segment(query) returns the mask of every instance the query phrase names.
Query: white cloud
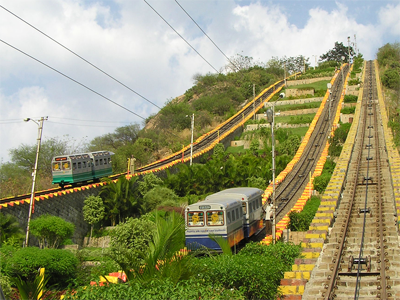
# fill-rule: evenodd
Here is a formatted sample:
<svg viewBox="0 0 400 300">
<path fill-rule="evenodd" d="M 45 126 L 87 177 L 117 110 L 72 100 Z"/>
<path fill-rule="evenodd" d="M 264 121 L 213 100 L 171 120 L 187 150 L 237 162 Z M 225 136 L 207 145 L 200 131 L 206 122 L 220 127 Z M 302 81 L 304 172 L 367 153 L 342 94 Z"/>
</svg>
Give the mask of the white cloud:
<svg viewBox="0 0 400 300">
<path fill-rule="evenodd" d="M 379 14 L 379 18 L 381 23 L 384 28 L 384 30 L 386 30 L 400 38 L 400 3 L 395 6 L 390 4 L 380 9 Z"/>
</svg>

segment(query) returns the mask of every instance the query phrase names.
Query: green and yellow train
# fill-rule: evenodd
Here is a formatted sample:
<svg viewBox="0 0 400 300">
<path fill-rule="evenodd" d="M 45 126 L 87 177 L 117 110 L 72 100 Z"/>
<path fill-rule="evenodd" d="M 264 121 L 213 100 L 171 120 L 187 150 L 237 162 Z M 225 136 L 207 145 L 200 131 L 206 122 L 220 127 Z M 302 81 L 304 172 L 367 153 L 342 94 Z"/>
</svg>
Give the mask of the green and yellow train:
<svg viewBox="0 0 400 300">
<path fill-rule="evenodd" d="M 53 184 L 58 184 L 62 189 L 66 185 L 74 185 L 91 181 L 98 181 L 100 178 L 112 175 L 111 156 L 115 153 L 108 151 L 99 151 L 95 152 L 90 152 L 79 154 L 74 154 L 58 156 L 54 157 L 52 161 L 52 166 Z"/>
</svg>

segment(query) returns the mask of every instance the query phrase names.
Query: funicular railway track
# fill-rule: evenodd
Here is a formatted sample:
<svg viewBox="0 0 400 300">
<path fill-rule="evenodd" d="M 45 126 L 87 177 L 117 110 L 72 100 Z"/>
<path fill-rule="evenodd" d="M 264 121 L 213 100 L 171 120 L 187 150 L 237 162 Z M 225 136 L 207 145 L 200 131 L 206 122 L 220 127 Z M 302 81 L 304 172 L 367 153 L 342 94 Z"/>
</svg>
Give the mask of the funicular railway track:
<svg viewBox="0 0 400 300">
<path fill-rule="evenodd" d="M 280 90 L 285 84 L 284 80 L 283 80 L 271 86 L 259 97 L 254 100 L 254 104 L 246 106 L 241 113 L 234 116 L 217 129 L 210 132 L 210 133 L 200 140 L 193 144 L 193 154 L 201 151 L 206 148 L 212 143 L 219 139 L 219 137 L 223 135 L 241 122 L 249 116 L 255 114 L 255 107 L 257 107 L 275 92 Z M 173 162 L 182 159 L 182 157 L 190 157 L 190 148 L 189 148 L 183 152 L 179 152 L 165 159 L 160 160 L 143 167 L 136 169 L 136 173 L 158 169 L 169 165 Z M 0 204 L 27 199 L 30 199 L 30 194 L 16 196 L 0 199 Z M 35 192 L 35 197 L 43 196 L 48 194 L 62 191 L 63 189 L 59 187 L 44 191 L 39 191 Z M 126 173 L 119 174 L 108 177 L 113 180 Z M 78 186 L 87 184 L 85 182 L 76 186 Z M 73 186 L 66 186 L 67 189 Z"/>
<path fill-rule="evenodd" d="M 254 114 L 254 107 L 258 107 L 262 103 L 277 90 L 282 88 L 284 85 L 284 81 L 282 80 L 275 85 L 270 87 L 261 97 L 255 99 L 254 104 L 246 107 L 241 113 L 234 116 L 220 127 L 219 130 L 213 130 L 201 140 L 193 144 L 193 154 L 201 151 L 209 146 L 213 142 L 219 139 L 219 136 L 221 136 L 236 126 L 241 122 L 247 117 Z M 146 166 L 137 169 L 137 172 L 141 172 L 149 170 L 157 169 L 174 161 L 179 160 L 183 157 L 190 157 L 190 148 L 183 152 L 185 153 L 180 152 L 164 160 L 155 162 Z"/>
<path fill-rule="evenodd" d="M 306 146 L 302 155 L 293 169 L 286 177 L 276 188 L 275 197 L 277 205 L 276 217 L 278 222 L 289 212 L 302 193 L 309 179 L 309 173 L 315 169 L 318 160 L 324 148 L 332 127 L 334 117 L 344 85 L 344 79 L 350 67 L 346 65 L 337 76 L 332 88 L 332 93 L 329 100 L 326 104 L 322 113 L 318 120 L 314 130 L 307 145 Z"/>
<path fill-rule="evenodd" d="M 376 76 L 372 62 L 367 62 L 359 125 L 351 161 L 349 167 L 346 184 L 339 207 L 336 221 L 317 267 L 313 272 L 312 278 L 307 284 L 303 299 L 399 299 L 400 283 L 398 258 L 400 254 L 397 231 L 394 216 L 393 190 L 391 184 L 389 168 L 377 97 Z"/>
</svg>

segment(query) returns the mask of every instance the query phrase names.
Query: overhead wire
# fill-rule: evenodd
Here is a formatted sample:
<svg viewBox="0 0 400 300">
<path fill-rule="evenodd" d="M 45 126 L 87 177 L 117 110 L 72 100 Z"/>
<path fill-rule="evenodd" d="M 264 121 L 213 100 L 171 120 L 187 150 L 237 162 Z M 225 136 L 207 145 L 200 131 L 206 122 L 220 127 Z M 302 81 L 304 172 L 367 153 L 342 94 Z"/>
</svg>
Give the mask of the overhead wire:
<svg viewBox="0 0 400 300">
<path fill-rule="evenodd" d="M 165 18 L 162 17 L 160 13 L 159 13 L 145 0 L 143 1 L 161 18 L 175 33 L 191 47 L 206 63 L 213 69 L 218 73 L 220 73 L 215 67 L 211 65 L 211 63 L 206 60 L 189 42 L 180 34 L 175 30 L 173 26 L 168 23 Z"/>
<path fill-rule="evenodd" d="M 67 125 L 83 127 L 102 127 L 100 128 L 107 127 L 114 128 L 118 126 L 113 125 L 115 126 L 99 125 L 93 125 L 79 124 L 75 124 L 60 122 L 49 121 L 51 120 L 47 121 L 49 123 L 58 124 Z"/>
<path fill-rule="evenodd" d="M 41 61 L 21 50 L 15 47 L 1 39 L 0 40 L 1 42 L 5 44 L 23 54 L 38 62 L 52 70 L 65 77 L 83 87 L 103 98 L 112 103 L 129 112 L 144 120 L 146 120 L 146 118 L 145 118 L 131 110 L 125 107 L 105 96 L 94 90 L 74 79 L 63 73 L 52 67 Z"/>
<path fill-rule="evenodd" d="M 143 96 L 134 90 L 106 72 L 101 69 L 84 58 L 78 54 L 62 44 L 39 29 L 34 26 L 17 15 L 6 8 L 4 6 L 0 5 L 0 7 L 14 16 L 23 22 L 39 32 L 45 36 L 65 49 L 76 56 L 90 65 L 107 76 L 120 84 L 129 90 L 148 102 L 158 108 L 161 109 L 159 106 Z"/>
<path fill-rule="evenodd" d="M 174 1 L 178 4 L 178 5 L 187 15 L 197 26 L 203 33 L 214 45 L 225 57 L 237 70 L 240 70 L 228 57 L 216 44 L 207 34 L 199 25 L 191 16 L 182 6 L 177 0 Z"/>
</svg>

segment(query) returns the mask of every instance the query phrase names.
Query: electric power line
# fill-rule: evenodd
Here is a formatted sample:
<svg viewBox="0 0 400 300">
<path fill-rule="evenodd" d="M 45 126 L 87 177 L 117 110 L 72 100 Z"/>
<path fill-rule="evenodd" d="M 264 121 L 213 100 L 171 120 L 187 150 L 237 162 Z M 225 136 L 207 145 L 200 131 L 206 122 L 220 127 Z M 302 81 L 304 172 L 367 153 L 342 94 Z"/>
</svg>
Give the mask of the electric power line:
<svg viewBox="0 0 400 300">
<path fill-rule="evenodd" d="M 240 70 L 227 56 L 216 44 L 198 24 L 189 14 L 181 5 L 177 0 L 174 1 L 178 4 L 178 5 L 187 15 L 197 26 L 204 34 L 214 45 L 225 57 L 237 70 Z"/>
<path fill-rule="evenodd" d="M 12 48 L 25 55 L 38 62 L 52 70 L 69 79 L 101 97 L 112 103 L 144 120 L 146 120 L 147 119 L 143 117 L 136 113 L 121 105 L 96 91 L 81 83 L 74 79 L 59 71 L 52 67 L 37 59 L 30 55 L 15 47 L 1 39 L 0 40 L 0 41 Z"/>
<path fill-rule="evenodd" d="M 129 87 L 123 83 L 107 73 L 84 58 L 73 51 L 59 42 L 48 35 L 34 26 L 23 19 L 9 10 L 4 7 L 4 6 L 0 5 L 1 9 L 2 8 L 20 20 L 36 30 L 51 40 L 70 52 L 96 69 L 98 70 L 107 76 L 120 84 L 137 95 L 153 105 L 160 109 L 162 108 L 160 107 L 140 94 Z"/>
<path fill-rule="evenodd" d="M 72 120 L 74 121 L 87 122 L 93 122 L 106 123 L 125 123 L 129 124 L 133 122 L 127 121 L 118 121 L 112 122 L 114 121 L 95 120 L 84 120 L 80 119 L 68 118 L 53 116 L 48 116 L 54 119 Z"/>
<path fill-rule="evenodd" d="M 74 126 L 85 127 L 102 127 L 100 128 L 107 127 L 114 128 L 118 126 L 114 126 L 98 125 L 91 125 L 79 124 L 75 124 L 60 122 L 48 121 L 48 123 L 58 124 Z"/>
<path fill-rule="evenodd" d="M 221 73 L 207 61 L 192 45 L 181 35 L 161 16 L 146 0 L 143 1 L 161 18 L 174 32 L 190 46 L 205 62 L 218 73 Z"/>
</svg>

